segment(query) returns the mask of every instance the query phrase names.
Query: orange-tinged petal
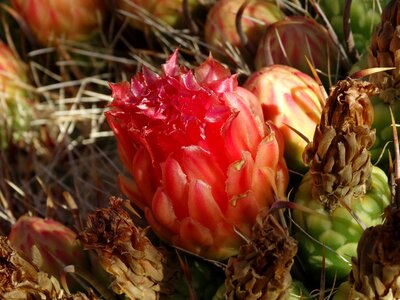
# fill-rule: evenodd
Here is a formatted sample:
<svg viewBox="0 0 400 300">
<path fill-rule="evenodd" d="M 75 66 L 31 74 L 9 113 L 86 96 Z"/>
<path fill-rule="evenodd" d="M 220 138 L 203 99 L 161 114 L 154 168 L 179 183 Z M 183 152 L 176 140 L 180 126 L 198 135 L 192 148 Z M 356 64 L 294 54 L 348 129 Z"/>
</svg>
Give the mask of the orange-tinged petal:
<svg viewBox="0 0 400 300">
<path fill-rule="evenodd" d="M 233 196 L 230 200 L 225 213 L 227 219 L 244 235 L 250 238 L 251 229 L 255 219 L 259 211 L 263 208 L 252 190 L 249 190 L 247 193 Z"/>
<path fill-rule="evenodd" d="M 262 138 L 262 134 L 259 130 L 259 125 L 249 107 L 238 98 L 238 96 L 231 93 L 226 93 L 225 97 L 230 104 L 237 109 L 237 114 L 224 128 L 224 138 L 226 145 L 226 151 L 231 160 L 240 160 L 242 151 L 249 151 L 253 154 L 256 150 L 258 145 Z"/>
<path fill-rule="evenodd" d="M 151 208 L 155 220 L 161 225 L 170 231 L 175 233 L 179 232 L 179 222 L 175 214 L 174 210 L 173 205 L 170 198 L 166 195 L 162 188 L 159 188 L 155 194 L 153 200 Z"/>
<path fill-rule="evenodd" d="M 242 159 L 238 161 L 233 162 L 228 168 L 226 181 L 225 188 L 228 198 L 232 198 L 238 195 L 245 194 L 252 186 L 252 179 L 253 173 L 254 161 L 251 155 L 247 150 L 242 153 Z"/>
<path fill-rule="evenodd" d="M 214 242 L 213 235 L 211 231 L 206 227 L 202 225 L 198 222 L 188 217 L 181 221 L 180 227 L 179 238 L 180 239 L 176 240 L 177 245 L 181 246 L 195 253 L 200 253 L 202 250 L 202 248 L 207 248 L 212 246 Z"/>
<path fill-rule="evenodd" d="M 272 134 L 272 136 L 266 138 L 260 143 L 255 160 L 254 170 L 252 180 L 252 190 L 256 196 L 256 198 L 263 202 L 265 207 L 268 203 L 271 204 L 274 200 L 273 195 L 279 191 L 285 190 L 288 184 L 288 181 L 287 169 L 283 168 L 285 165 L 283 159 L 280 155 L 280 151 L 276 139 L 274 139 Z M 281 168 L 282 173 L 279 178 L 282 182 L 277 183 L 277 171 L 279 165 Z"/>
<path fill-rule="evenodd" d="M 191 219 L 195 220 L 204 226 L 210 228 L 216 228 L 218 224 L 225 220 L 225 218 L 221 211 L 221 210 L 214 198 L 212 192 L 212 187 L 206 183 L 200 180 L 194 180 L 189 183 L 188 204 L 188 212 Z"/>
<path fill-rule="evenodd" d="M 165 227 L 160 223 L 157 221 L 152 211 L 149 207 L 144 208 L 144 213 L 147 221 L 151 227 L 152 231 L 153 231 L 162 239 L 166 241 L 170 241 L 171 239 L 176 233 L 172 232 Z"/>
<path fill-rule="evenodd" d="M 136 153 L 133 159 L 131 171 L 134 179 L 137 185 L 138 189 L 142 194 L 145 201 L 148 206 L 150 206 L 152 201 L 153 196 L 156 188 L 155 187 L 156 183 L 153 181 L 155 181 L 152 163 L 149 154 L 145 148 L 141 147 Z"/>
<path fill-rule="evenodd" d="M 179 236 L 174 236 L 172 243 L 177 246 L 185 249 L 196 254 L 199 254 L 205 257 L 212 259 L 220 260 L 237 254 L 240 246 L 243 242 L 242 238 L 233 230 L 232 226 L 222 222 L 218 227 L 211 229 L 211 230 L 203 226 L 191 218 L 187 218 L 181 222 L 181 230 Z"/>
<path fill-rule="evenodd" d="M 176 160 L 171 156 L 169 156 L 164 164 L 162 164 L 162 175 L 165 191 L 166 194 L 173 198 L 173 204 L 175 213 L 178 219 L 182 219 L 188 215 L 188 206 L 187 202 L 188 186 L 187 177 L 177 160 Z"/>
<path fill-rule="evenodd" d="M 144 210 L 145 206 L 145 202 L 141 193 L 140 193 L 136 184 L 133 180 L 121 174 L 118 177 L 118 183 L 119 187 L 124 194 L 125 195 L 137 206 L 142 210 Z"/>
<path fill-rule="evenodd" d="M 275 137 L 275 133 L 273 132 L 268 136 L 267 136 L 259 143 L 255 158 L 254 159 L 256 167 L 263 168 L 269 168 L 276 169 L 278 163 L 282 158 L 283 153 L 282 153 L 277 141 Z"/>
<path fill-rule="evenodd" d="M 197 146 L 189 146 L 183 148 L 178 152 L 176 153 L 175 157 L 180 164 L 184 172 L 187 176 L 188 181 L 195 180 L 200 180 L 208 184 L 213 187 L 213 195 L 216 202 L 223 206 L 223 201 L 225 197 L 224 186 L 225 178 L 226 176 L 218 163 L 212 155 L 212 154 Z"/>
</svg>

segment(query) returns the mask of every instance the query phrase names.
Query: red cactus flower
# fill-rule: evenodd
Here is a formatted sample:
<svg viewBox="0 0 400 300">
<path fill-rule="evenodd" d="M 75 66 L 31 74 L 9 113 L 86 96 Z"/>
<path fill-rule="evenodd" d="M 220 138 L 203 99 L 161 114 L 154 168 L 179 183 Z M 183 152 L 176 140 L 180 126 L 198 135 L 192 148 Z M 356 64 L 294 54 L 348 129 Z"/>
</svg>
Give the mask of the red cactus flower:
<svg viewBox="0 0 400 300">
<path fill-rule="evenodd" d="M 223 259 L 236 253 L 242 241 L 235 228 L 248 235 L 260 209 L 270 206 L 274 199 L 274 194 L 283 198 L 288 179 L 287 169 L 283 157 L 283 142 L 276 128 L 264 122 L 261 106 L 254 94 L 238 86 L 236 77 L 227 69 L 210 57 L 193 72 L 177 65 L 178 54 L 177 50 L 163 66 L 161 77 L 145 68 L 132 79 L 131 84 L 127 82 L 111 85 L 114 100 L 111 104 L 111 110 L 106 113 L 107 119 L 119 142 L 120 156 L 134 178 L 138 190 L 134 192 L 132 201 L 143 210 L 150 225 L 159 236 L 177 246 L 210 258 Z"/>
</svg>

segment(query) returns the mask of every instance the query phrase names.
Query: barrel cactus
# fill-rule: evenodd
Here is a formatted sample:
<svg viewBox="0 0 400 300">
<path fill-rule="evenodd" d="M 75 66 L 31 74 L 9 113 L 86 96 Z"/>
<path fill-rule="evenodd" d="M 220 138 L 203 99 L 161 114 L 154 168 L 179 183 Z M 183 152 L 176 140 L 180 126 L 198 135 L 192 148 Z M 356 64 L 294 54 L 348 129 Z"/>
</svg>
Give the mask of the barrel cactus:
<svg viewBox="0 0 400 300">
<path fill-rule="evenodd" d="M 299 244 L 299 252 L 304 266 L 319 278 L 325 258 L 325 271 L 328 282 L 332 283 L 335 277 L 339 280 L 345 279 L 351 269 L 351 257 L 356 256 L 357 244 L 363 232 L 363 228 L 381 223 L 384 209 L 390 202 L 390 191 L 387 176 L 382 170 L 372 165 L 369 150 L 375 140 L 375 134 L 371 127 L 373 116 L 373 111 L 369 96 L 376 93 L 376 89 L 369 83 L 349 79 L 341 81 L 332 89 L 322 113 L 321 120 L 315 132 L 313 141 L 307 145 L 304 154 L 304 160 L 310 166 L 310 170 L 304 177 L 294 198 L 295 202 L 311 209 L 313 213 L 302 210 L 293 210 L 294 221 L 302 228 L 296 234 Z"/>
</svg>

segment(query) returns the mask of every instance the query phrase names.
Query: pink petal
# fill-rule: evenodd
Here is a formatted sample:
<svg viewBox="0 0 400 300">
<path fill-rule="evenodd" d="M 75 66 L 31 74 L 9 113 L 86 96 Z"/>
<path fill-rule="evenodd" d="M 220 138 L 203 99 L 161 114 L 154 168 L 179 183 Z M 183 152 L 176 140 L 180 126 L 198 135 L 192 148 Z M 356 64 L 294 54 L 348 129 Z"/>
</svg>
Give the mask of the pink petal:
<svg viewBox="0 0 400 300">
<path fill-rule="evenodd" d="M 179 163 L 187 177 L 188 181 L 195 180 L 200 180 L 213 187 L 212 193 L 216 202 L 220 205 L 224 205 L 225 194 L 224 187 L 226 177 L 221 167 L 212 154 L 197 146 L 188 146 L 182 148 L 175 154 L 175 158 Z"/>
<path fill-rule="evenodd" d="M 136 152 L 136 147 L 130 138 L 128 133 L 126 131 L 122 126 L 119 121 L 114 115 L 111 111 L 105 113 L 107 121 L 113 131 L 116 138 L 118 142 L 118 150 L 120 158 L 125 167 L 130 170 L 132 159 Z"/>
<path fill-rule="evenodd" d="M 252 179 L 253 173 L 254 161 L 249 152 L 243 150 L 242 155 L 242 159 L 234 162 L 228 167 L 226 185 L 225 189 L 228 196 L 230 198 L 237 195 L 244 194 L 250 190 L 252 186 Z"/>
<path fill-rule="evenodd" d="M 170 199 L 160 187 L 155 194 L 153 200 L 151 208 L 154 218 L 158 223 L 170 231 L 176 233 L 179 231 L 179 222 L 175 214 L 174 210 L 173 205 Z"/>
<path fill-rule="evenodd" d="M 208 87 L 213 90 L 217 93 L 234 92 L 236 89 L 238 85 L 237 79 L 237 75 L 232 75 L 232 76 L 211 82 L 212 83 L 208 83 Z"/>
<path fill-rule="evenodd" d="M 188 215 L 188 204 L 187 206 L 188 197 L 187 199 L 188 187 L 187 176 L 186 176 L 178 162 L 170 155 L 162 166 L 162 171 L 163 185 L 165 189 L 166 194 L 173 199 L 174 210 L 176 215 L 178 219 L 181 219 Z"/>
<path fill-rule="evenodd" d="M 255 221 L 256 217 L 258 213 L 262 208 L 259 202 L 261 202 L 255 196 L 252 190 L 250 190 L 244 194 L 235 195 L 230 199 L 229 204 L 225 213 L 227 219 L 243 234 L 249 238 L 251 234 L 251 229 Z"/>
<path fill-rule="evenodd" d="M 181 223 L 179 235 L 173 242 L 177 245 L 190 251 L 196 253 L 200 253 L 205 249 L 212 246 L 214 242 L 213 236 L 211 231 L 196 221 L 190 218 L 185 218 Z"/>
<path fill-rule="evenodd" d="M 225 218 L 221 211 L 212 194 L 212 187 L 200 180 L 194 180 L 189 183 L 188 204 L 189 214 L 190 218 L 198 222 L 204 226 L 208 228 L 215 229 L 221 223 L 225 221 Z"/>
<path fill-rule="evenodd" d="M 120 174 L 118 177 L 118 183 L 119 187 L 125 196 L 127 196 L 131 202 L 141 209 L 143 211 L 145 207 L 146 206 L 150 204 L 148 202 L 144 200 L 142 195 L 139 191 L 137 186 L 134 181 L 127 177 Z"/>
<path fill-rule="evenodd" d="M 130 86 L 129 82 L 120 82 L 122 83 L 110 84 L 110 87 L 112 92 L 112 96 L 114 100 L 115 101 L 111 102 L 111 106 L 119 102 L 125 102 L 129 97 L 131 95 L 130 90 Z"/>
<path fill-rule="evenodd" d="M 157 221 L 149 207 L 146 207 L 144 211 L 145 215 L 147 221 L 151 227 L 152 231 L 153 231 L 162 239 L 168 241 L 170 241 L 176 233 L 170 231 Z"/>
<path fill-rule="evenodd" d="M 152 163 L 149 155 L 147 151 L 144 147 L 139 148 L 134 157 L 132 163 L 131 171 L 134 179 L 138 187 L 138 189 L 145 199 L 148 206 L 150 206 L 156 188 L 156 184 L 154 181 L 154 173 Z"/>
<path fill-rule="evenodd" d="M 232 93 L 226 93 L 225 96 L 228 102 L 233 103 L 238 107 L 238 114 L 231 121 L 226 123 L 226 125 L 223 129 L 223 136 L 226 146 L 226 153 L 231 161 L 240 160 L 242 151 L 249 151 L 254 154 L 262 137 L 260 133 L 258 124 L 250 110 L 238 97 L 238 96 Z"/>
<path fill-rule="evenodd" d="M 231 75 L 229 69 L 225 67 L 217 61 L 213 59 L 211 55 L 210 55 L 206 61 L 205 61 L 199 66 L 195 69 L 195 76 L 199 83 L 205 84 L 209 84 L 217 80 L 223 79 L 228 77 Z"/>
<path fill-rule="evenodd" d="M 200 86 L 192 72 L 188 72 L 185 74 L 183 74 L 181 78 L 182 82 L 182 83 L 185 87 L 187 89 L 190 91 L 199 91 L 201 88 L 201 86 Z"/>
<path fill-rule="evenodd" d="M 162 69 L 164 74 L 168 76 L 174 76 L 178 74 L 179 73 L 178 56 L 178 49 L 176 49 L 173 54 L 169 57 L 165 64 L 162 65 Z"/>
<path fill-rule="evenodd" d="M 150 70 L 146 67 L 143 67 L 142 70 L 144 80 L 146 85 L 148 85 L 148 86 L 156 82 L 160 79 L 159 75 L 158 75 Z"/>
</svg>

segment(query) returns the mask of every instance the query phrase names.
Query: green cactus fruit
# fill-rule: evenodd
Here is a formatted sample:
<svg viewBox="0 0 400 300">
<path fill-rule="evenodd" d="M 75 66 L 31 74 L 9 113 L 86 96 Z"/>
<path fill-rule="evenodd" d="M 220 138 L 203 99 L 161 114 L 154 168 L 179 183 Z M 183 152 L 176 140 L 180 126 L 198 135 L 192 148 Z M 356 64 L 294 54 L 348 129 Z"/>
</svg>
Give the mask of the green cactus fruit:
<svg viewBox="0 0 400 300">
<path fill-rule="evenodd" d="M 376 0 L 352 0 L 350 12 L 350 22 L 356 48 L 361 53 L 365 52 L 368 47 L 371 35 L 375 27 L 380 21 L 380 11 Z M 346 0 L 320 0 L 319 4 L 322 9 L 328 18 L 340 41 L 344 44 L 345 40 L 343 28 L 343 13 Z M 379 0 L 380 5 L 382 8 L 387 0 Z"/>
<path fill-rule="evenodd" d="M 389 105 L 395 117 L 396 116 L 400 116 L 400 101 L 395 102 L 390 105 L 387 104 L 377 97 L 372 97 L 372 101 L 374 109 L 374 121 L 372 127 L 376 129 L 376 141 L 371 150 L 371 158 L 373 163 L 378 163 L 378 166 L 384 168 L 388 167 L 389 156 L 388 151 L 392 152 L 391 153 L 391 157 L 394 157 L 393 142 L 393 131 L 391 121 Z"/>
<path fill-rule="evenodd" d="M 323 256 L 325 257 L 325 270 L 328 281 L 332 283 L 335 276 L 339 280 L 343 280 L 347 276 L 351 269 L 351 257 L 356 256 L 357 252 L 357 244 L 362 234 L 363 230 L 346 208 L 342 207 L 338 207 L 331 213 L 327 212 L 322 204 L 312 196 L 311 191 L 312 181 L 311 174 L 307 173 L 304 177 L 300 185 L 294 201 L 315 211 L 315 213 L 309 213 L 298 210 L 293 210 L 293 216 L 294 220 L 306 233 L 299 231 L 295 234 L 295 238 L 299 241 L 299 255 L 308 274 L 314 275 L 314 279 L 318 280 L 321 272 Z M 382 170 L 377 167 L 373 167 L 372 172 L 372 181 L 371 186 L 366 194 L 353 201 L 350 207 L 354 214 L 358 216 L 364 225 L 368 227 L 381 223 L 384 209 L 390 202 L 391 193 L 389 188 L 387 176 Z"/>
<path fill-rule="evenodd" d="M 340 282 L 350 273 L 351 257 L 356 256 L 356 248 L 364 228 L 381 223 L 384 209 L 390 203 L 391 193 L 387 176 L 383 171 L 371 163 L 371 155 L 369 150 L 375 141 L 375 130 L 371 129 L 374 112 L 370 97 L 377 94 L 377 89 L 370 83 L 357 80 L 347 79 L 338 82 L 332 89 L 323 109 L 320 122 L 316 128 L 313 140 L 307 146 L 303 154 L 303 160 L 311 168 L 303 178 L 293 201 L 311 211 L 297 209 L 293 211 L 293 217 L 300 229 L 296 234 L 299 244 L 299 255 L 306 271 L 317 281 L 324 267 L 328 286 L 333 284 L 335 276 Z"/>
</svg>

